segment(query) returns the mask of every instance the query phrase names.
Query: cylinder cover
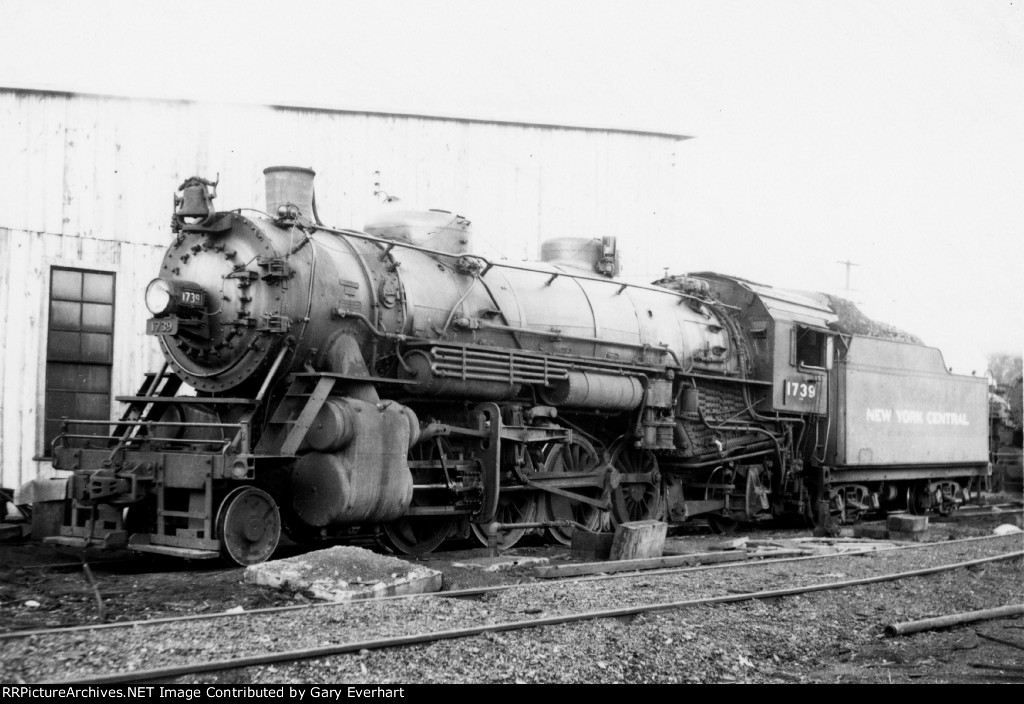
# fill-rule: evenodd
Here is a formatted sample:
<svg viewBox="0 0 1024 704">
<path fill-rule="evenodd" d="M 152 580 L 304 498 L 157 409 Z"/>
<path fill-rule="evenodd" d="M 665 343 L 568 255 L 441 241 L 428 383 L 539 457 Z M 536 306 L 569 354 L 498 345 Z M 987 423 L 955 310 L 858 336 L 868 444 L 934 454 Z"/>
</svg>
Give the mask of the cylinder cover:
<svg viewBox="0 0 1024 704">
<path fill-rule="evenodd" d="M 402 516 L 412 501 L 413 483 L 407 460 L 410 437 L 410 416 L 399 403 L 374 404 L 349 398 L 339 404 L 331 403 L 333 409 L 348 408 L 337 415 L 330 410 L 325 417 L 336 419 L 343 418 L 341 424 L 350 428 L 351 440 L 338 452 L 312 452 L 301 457 L 296 463 L 291 479 L 293 507 L 303 522 L 316 527 L 364 522 L 387 522 Z M 323 442 L 321 446 L 330 447 L 338 443 Z"/>
<path fill-rule="evenodd" d="M 350 443 L 354 437 L 355 427 L 355 412 L 347 400 L 337 399 L 328 399 L 316 416 L 308 430 L 305 439 L 314 450 L 321 452 L 334 452 L 340 450 Z"/>
</svg>

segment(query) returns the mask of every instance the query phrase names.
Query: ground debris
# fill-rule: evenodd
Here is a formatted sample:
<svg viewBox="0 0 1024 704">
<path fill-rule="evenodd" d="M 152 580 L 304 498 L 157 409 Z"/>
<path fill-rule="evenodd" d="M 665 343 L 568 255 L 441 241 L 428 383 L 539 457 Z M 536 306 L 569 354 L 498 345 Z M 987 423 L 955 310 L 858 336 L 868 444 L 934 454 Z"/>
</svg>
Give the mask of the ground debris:
<svg viewBox="0 0 1024 704">
<path fill-rule="evenodd" d="M 918 619 L 947 611 L 986 608 L 1018 598 L 1024 560 L 988 563 L 982 583 L 964 569 L 911 579 L 765 600 L 660 611 L 641 615 L 486 634 L 400 649 L 368 650 L 352 654 L 222 673 L 198 681 L 269 683 L 285 681 L 367 683 L 672 683 L 915 682 L 1007 681 L 1012 673 L 999 667 L 1011 658 L 1009 647 L 989 642 L 961 629 L 913 634 L 898 645 L 882 637 L 881 628 L 893 618 Z M 127 590 L 126 598 L 111 606 L 111 619 L 147 618 L 244 608 L 245 616 L 177 623 L 172 628 L 83 631 L 59 640 L 50 635 L 4 641 L 0 677 L 4 681 L 56 681 L 77 674 L 134 670 L 332 644 L 361 643 L 369 638 L 559 616 L 564 613 L 623 608 L 650 601 L 667 602 L 864 577 L 968 559 L 1020 546 L 1010 536 L 961 545 L 954 554 L 928 561 L 940 545 L 874 553 L 854 559 L 839 552 L 816 559 L 705 569 L 676 574 L 619 575 L 605 580 L 531 581 L 529 574 L 489 573 L 450 567 L 470 554 L 440 554 L 416 561 L 475 586 L 520 582 L 523 588 L 463 599 L 400 599 L 295 609 L 269 617 L 247 613 L 271 605 L 296 605 L 292 597 L 264 587 L 240 584 L 242 572 L 217 566 L 104 568 L 96 574 L 103 590 Z M 80 575 L 50 572 L 33 588 L 4 586 L 9 605 L 0 606 L 3 628 L 43 627 L 56 616 L 69 625 L 96 620 L 95 607 Z M 847 541 L 807 541 L 807 531 L 759 531 L 748 538 L 800 550 L 808 546 L 836 548 Z M 681 540 L 693 552 L 703 552 L 721 536 L 690 534 Z M 523 554 L 565 559 L 565 552 L 530 547 Z M 28 599 L 59 606 L 59 612 L 23 607 Z M 996 669 L 970 668 L 959 650 L 972 650 L 972 659 Z M 985 631 L 1001 636 L 995 621 Z M 1017 631 L 1006 631 L 1006 639 L 1019 640 Z M 377 577 L 363 571 L 360 581 Z M 858 548 L 870 541 L 848 541 Z"/>
</svg>

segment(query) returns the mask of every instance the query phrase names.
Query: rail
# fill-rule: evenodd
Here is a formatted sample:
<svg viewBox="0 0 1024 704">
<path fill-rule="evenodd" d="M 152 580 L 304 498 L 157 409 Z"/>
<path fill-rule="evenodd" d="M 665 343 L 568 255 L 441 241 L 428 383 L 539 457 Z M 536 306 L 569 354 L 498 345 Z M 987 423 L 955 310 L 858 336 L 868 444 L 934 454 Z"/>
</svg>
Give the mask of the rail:
<svg viewBox="0 0 1024 704">
<path fill-rule="evenodd" d="M 1007 536 L 980 536 L 937 543 L 919 543 L 895 547 L 854 550 L 838 553 L 775 558 L 749 559 L 745 562 L 735 562 L 696 566 L 666 568 L 629 573 L 613 573 L 571 578 L 572 583 L 615 580 L 741 568 L 802 562 L 841 559 L 847 557 L 920 550 L 938 547 L 943 548 L 963 544 L 1003 539 Z M 0 641 L 38 636 L 112 629 L 127 629 L 171 623 L 239 618 L 315 609 L 348 608 L 360 602 L 325 602 L 261 608 L 242 611 L 230 611 L 107 623 L 100 623 L 6 632 L 0 634 Z M 474 597 L 503 591 L 532 589 L 547 586 L 546 582 L 526 582 L 435 592 L 395 595 L 376 598 L 375 602 Z M 61 563 L 76 567 L 82 563 Z"/>
<path fill-rule="evenodd" d="M 87 677 L 48 683 L 58 685 L 110 684 L 159 680 L 187 675 L 310 659 L 368 650 L 377 650 L 470 637 L 486 633 L 503 632 L 602 619 L 626 617 L 693 607 L 779 598 L 923 576 L 987 563 L 1024 557 L 1024 550 L 920 569 L 841 581 L 669 602 L 663 602 L 513 621 L 366 640 L 252 656 Z"/>
</svg>

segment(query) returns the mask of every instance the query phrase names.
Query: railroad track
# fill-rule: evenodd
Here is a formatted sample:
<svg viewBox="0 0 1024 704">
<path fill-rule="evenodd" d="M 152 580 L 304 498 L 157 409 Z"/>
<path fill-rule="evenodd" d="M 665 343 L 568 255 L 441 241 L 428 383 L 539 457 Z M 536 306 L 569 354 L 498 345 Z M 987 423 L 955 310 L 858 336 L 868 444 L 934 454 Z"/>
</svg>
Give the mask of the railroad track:
<svg viewBox="0 0 1024 704">
<path fill-rule="evenodd" d="M 953 517 L 962 517 L 966 518 L 996 516 L 1012 516 L 1024 513 L 1024 510 L 1019 503 L 1014 504 L 1004 504 L 981 507 L 974 507 L 967 509 L 962 509 L 951 515 Z"/>
<path fill-rule="evenodd" d="M 13 655 L 5 658 L 6 680 L 55 681 L 65 684 L 90 684 L 163 680 L 187 675 L 434 642 L 498 632 L 540 628 L 600 619 L 635 617 L 640 614 L 755 600 L 774 600 L 793 595 L 840 589 L 855 589 L 878 583 L 915 578 L 1019 558 L 1024 554 L 1019 535 L 918 545 L 859 554 L 850 553 L 679 569 L 439 593 L 433 596 L 258 610 L 231 616 L 219 614 L 141 622 L 4 634 L 4 649 Z M 59 671 L 46 667 L 46 658 L 58 655 L 64 665 Z"/>
<path fill-rule="evenodd" d="M 751 568 L 762 566 L 825 560 L 866 555 L 882 551 L 910 551 L 950 547 L 982 541 L 998 540 L 1000 536 L 980 536 L 939 543 L 910 544 L 886 548 L 871 547 L 860 550 L 848 550 L 840 553 L 776 558 L 769 555 L 747 561 L 607 574 L 569 578 L 573 583 L 612 580 L 636 580 L 656 576 L 720 570 Z M 235 611 L 228 611 L 146 619 L 15 631 L 0 633 L 0 642 L 12 639 L 89 631 L 134 628 L 193 621 L 251 618 L 266 615 L 350 606 L 354 602 L 317 602 L 304 604 Z M 380 597 L 374 601 L 380 602 L 446 598 L 471 598 L 505 591 L 538 589 L 544 586 L 544 582 L 520 582 L 516 583 L 427 593 Z"/>
</svg>

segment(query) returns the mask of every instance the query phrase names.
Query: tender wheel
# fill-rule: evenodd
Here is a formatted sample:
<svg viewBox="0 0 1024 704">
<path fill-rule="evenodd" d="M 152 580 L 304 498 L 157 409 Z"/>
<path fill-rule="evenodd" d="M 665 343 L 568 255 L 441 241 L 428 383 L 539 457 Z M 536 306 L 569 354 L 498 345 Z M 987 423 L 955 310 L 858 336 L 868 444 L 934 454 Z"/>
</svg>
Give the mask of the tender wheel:
<svg viewBox="0 0 1024 704">
<path fill-rule="evenodd" d="M 912 514 L 923 515 L 932 510 L 943 516 L 948 515 L 959 506 L 963 499 L 963 489 L 955 481 L 946 481 L 933 484 L 925 482 L 919 482 L 912 485 L 909 490 L 908 499 L 908 507 Z"/>
<path fill-rule="evenodd" d="M 574 434 L 572 443 L 558 443 L 547 446 L 544 457 L 544 472 L 578 473 L 593 472 L 600 464 L 600 457 L 592 445 L 586 440 Z M 547 518 L 554 520 L 570 520 L 580 524 L 592 531 L 599 532 L 607 530 L 611 524 L 608 512 L 591 505 L 573 501 L 563 496 L 547 493 L 545 497 L 545 510 Z M 548 527 L 547 532 L 553 540 L 564 545 L 570 545 L 574 527 Z M 594 498 L 599 498 L 601 492 L 596 489 L 578 490 L 578 493 Z"/>
<path fill-rule="evenodd" d="M 918 482 L 910 486 L 908 490 L 908 508 L 911 513 L 915 515 L 923 515 L 928 513 L 932 503 L 928 490 L 927 483 Z"/>
<path fill-rule="evenodd" d="M 538 504 L 536 493 L 532 492 L 506 492 L 503 488 L 499 498 L 495 522 L 505 524 L 517 524 L 534 522 L 537 516 Z M 509 549 L 518 543 L 530 529 L 523 528 L 501 531 L 497 535 L 497 543 L 499 550 Z M 481 544 L 488 547 L 488 537 L 481 525 L 471 522 L 470 526 L 473 533 Z M 536 472 L 536 466 L 529 452 L 524 452 L 524 466 L 522 472 L 527 476 Z"/>
<path fill-rule="evenodd" d="M 450 534 L 458 521 L 456 516 L 411 516 L 398 519 L 383 526 L 384 535 L 391 547 L 404 554 L 413 555 L 424 555 L 438 548 Z M 441 457 L 450 455 L 450 446 L 438 437 L 432 442 L 419 443 L 410 450 L 409 457 L 410 461 L 434 461 Z M 443 471 L 432 469 L 418 469 L 413 473 L 418 483 L 442 483 L 444 479 Z M 412 505 L 430 505 L 429 499 L 418 492 L 414 494 Z"/>
<path fill-rule="evenodd" d="M 627 522 L 656 519 L 660 519 L 664 508 L 661 478 L 656 458 L 652 452 L 633 448 L 623 441 L 619 441 L 612 447 L 611 460 L 614 467 L 621 475 L 618 486 L 612 488 L 612 520 L 615 525 Z"/>
<path fill-rule="evenodd" d="M 221 545 L 221 552 L 225 559 L 239 566 L 245 566 L 260 563 L 269 558 L 277 547 L 281 533 L 281 519 L 279 510 L 273 498 L 263 490 L 249 486 L 242 486 L 231 491 L 221 504 L 216 523 Z"/>
</svg>

